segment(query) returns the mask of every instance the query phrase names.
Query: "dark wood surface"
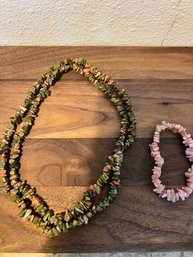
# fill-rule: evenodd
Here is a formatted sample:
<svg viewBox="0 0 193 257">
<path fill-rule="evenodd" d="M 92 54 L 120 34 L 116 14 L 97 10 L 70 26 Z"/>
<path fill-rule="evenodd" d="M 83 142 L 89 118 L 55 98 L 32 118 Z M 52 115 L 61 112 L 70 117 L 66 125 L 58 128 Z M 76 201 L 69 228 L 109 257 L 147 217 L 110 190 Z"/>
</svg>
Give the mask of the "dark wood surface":
<svg viewBox="0 0 193 257">
<path fill-rule="evenodd" d="M 158 197 L 152 190 L 151 176 L 153 164 L 148 145 L 151 141 L 154 127 L 163 120 L 182 124 L 193 135 L 193 48 L 95 47 L 0 47 L 0 136 L 1 138 L 10 116 L 14 115 L 19 106 L 32 86 L 49 67 L 64 58 L 73 57 L 82 57 L 109 75 L 119 83 L 120 87 L 125 88 L 132 100 L 137 120 L 137 137 L 135 142 L 125 154 L 121 177 L 121 186 L 117 197 L 105 211 L 92 219 L 89 224 L 71 230 L 54 239 L 41 235 L 34 225 L 24 221 L 18 216 L 18 208 L 1 189 L 0 194 L 0 252 L 108 252 L 143 251 L 193 250 L 193 195 L 186 200 L 174 204 Z M 101 172 L 107 157 L 112 152 L 120 126 L 120 118 L 112 104 L 82 76 L 72 72 L 63 76 L 61 80 L 53 86 L 51 96 L 47 98 L 41 107 L 39 115 L 31 132 L 24 144 L 23 153 L 21 161 L 21 176 L 35 186 L 40 194 L 55 211 L 62 211 L 73 206 L 90 183 L 94 182 Z M 162 179 L 165 184 L 172 186 L 180 186 L 185 185 L 184 172 L 190 164 L 186 159 L 184 153 L 185 149 L 178 136 L 165 131 L 162 135 L 161 151 L 166 163 L 163 169 Z"/>
</svg>

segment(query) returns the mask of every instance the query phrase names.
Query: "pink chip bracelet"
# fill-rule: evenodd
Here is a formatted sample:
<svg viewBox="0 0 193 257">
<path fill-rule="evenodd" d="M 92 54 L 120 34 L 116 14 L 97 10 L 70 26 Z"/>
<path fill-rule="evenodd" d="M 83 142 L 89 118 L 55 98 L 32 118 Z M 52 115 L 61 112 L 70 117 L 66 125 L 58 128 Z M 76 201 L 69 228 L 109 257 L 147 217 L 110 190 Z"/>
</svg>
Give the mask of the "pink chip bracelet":
<svg viewBox="0 0 193 257">
<path fill-rule="evenodd" d="M 182 136 L 183 140 L 183 144 L 187 147 L 185 153 L 187 158 L 193 163 L 193 140 L 191 137 L 191 135 L 186 132 L 186 129 L 179 124 L 169 123 L 164 121 L 163 120 L 161 125 L 156 125 L 156 126 L 153 138 L 153 142 L 149 145 L 151 150 L 151 155 L 154 159 L 155 161 L 155 165 L 153 169 L 152 168 L 153 173 L 152 177 L 152 181 L 155 187 L 153 191 L 159 195 L 160 197 L 165 198 L 169 201 L 173 202 L 173 203 L 180 200 L 185 200 L 192 193 L 193 189 L 193 164 L 185 173 L 186 179 L 188 184 L 184 187 L 173 189 L 166 189 L 166 186 L 162 183 L 160 178 L 161 174 L 161 169 L 164 163 L 164 160 L 160 153 L 158 144 L 160 143 L 160 132 L 166 129 L 170 130 L 174 133 L 178 133 Z"/>
</svg>

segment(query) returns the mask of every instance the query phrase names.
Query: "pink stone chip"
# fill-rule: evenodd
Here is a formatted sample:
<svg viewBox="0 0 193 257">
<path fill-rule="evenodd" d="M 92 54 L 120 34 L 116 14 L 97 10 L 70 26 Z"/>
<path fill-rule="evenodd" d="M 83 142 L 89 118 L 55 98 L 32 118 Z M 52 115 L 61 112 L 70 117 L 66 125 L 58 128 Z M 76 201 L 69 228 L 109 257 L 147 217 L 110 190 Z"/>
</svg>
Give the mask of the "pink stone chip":
<svg viewBox="0 0 193 257">
<path fill-rule="evenodd" d="M 165 189 L 160 193 L 160 195 L 162 198 L 166 198 L 167 197 L 167 193 Z"/>
</svg>

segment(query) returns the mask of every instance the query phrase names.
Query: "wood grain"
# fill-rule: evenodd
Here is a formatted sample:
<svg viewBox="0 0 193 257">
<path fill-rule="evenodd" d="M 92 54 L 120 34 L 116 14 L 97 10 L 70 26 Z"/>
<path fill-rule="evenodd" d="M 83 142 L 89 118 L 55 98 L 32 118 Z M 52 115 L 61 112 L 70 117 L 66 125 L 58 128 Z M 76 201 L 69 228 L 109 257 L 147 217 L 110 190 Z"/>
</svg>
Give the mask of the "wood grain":
<svg viewBox="0 0 193 257">
<path fill-rule="evenodd" d="M 103 93 L 97 89 L 84 78 L 79 81 L 74 80 L 58 81 L 52 89 L 52 94 L 42 103 L 38 118 L 36 118 L 35 123 L 29 136 L 31 138 L 106 138 L 110 137 L 117 138 L 120 127 L 120 117 L 117 112 L 114 105 L 110 101 L 104 97 Z M 157 125 L 163 120 L 182 124 L 187 128 L 190 133 L 193 133 L 193 126 L 192 119 L 189 118 L 191 114 L 191 106 L 193 103 L 193 80 L 168 80 L 146 80 L 122 79 L 116 81 L 120 86 L 126 90 L 132 101 L 137 121 L 137 137 L 151 137 L 156 123 Z M 1 138 L 11 115 L 14 115 L 16 111 L 23 102 L 27 92 L 31 90 L 32 86 L 35 81 L 8 81 L 2 80 L 0 90 L 1 99 L 0 108 L 0 136 Z M 77 77 L 78 73 L 73 75 Z M 169 132 L 168 136 L 172 136 Z"/>
<path fill-rule="evenodd" d="M 22 178 L 29 180 L 34 186 L 51 186 L 55 187 L 70 186 L 87 186 L 95 181 L 101 173 L 108 156 L 112 151 L 116 140 L 112 138 L 100 139 L 60 139 L 27 139 L 24 144 L 21 166 L 21 170 Z M 150 139 L 137 138 L 134 144 L 125 153 L 121 176 L 122 184 L 127 186 L 132 185 L 140 185 L 151 184 L 151 170 L 153 166 L 153 160 L 149 153 L 150 152 L 149 147 Z M 183 185 L 184 172 L 190 165 L 184 154 L 185 148 L 177 136 L 172 138 L 163 138 L 160 144 L 160 148 L 165 161 L 162 176 L 163 181 L 170 185 Z"/>
<path fill-rule="evenodd" d="M 33 84 L 50 66 L 63 58 L 81 56 L 105 72 L 118 82 L 121 87 L 126 89 L 132 100 L 137 120 L 137 137 L 135 143 L 125 152 L 121 178 L 121 186 L 118 196 L 106 210 L 92 219 L 89 224 L 74 229 L 54 239 L 50 239 L 40 234 L 37 228 L 33 225 L 23 221 L 18 215 L 17 207 L 0 189 L 0 252 L 46 252 L 50 253 L 75 252 L 103 252 L 189 250 L 193 250 L 193 197 L 175 204 L 165 201 L 152 192 L 151 173 L 153 162 L 149 150 L 149 145 L 155 125 L 163 120 L 179 123 L 186 127 L 189 132 L 193 134 L 193 124 L 191 119 L 193 112 L 193 48 L 182 48 L 104 47 L 1 47 L 0 74 L 0 136 L 1 138 L 10 116 L 14 114 Z M 62 211 L 73 206 L 81 197 L 82 193 L 90 183 L 94 182 L 101 172 L 107 157 L 112 151 L 118 134 L 120 118 L 112 104 L 82 76 L 72 72 L 62 77 L 52 89 L 52 94 L 41 106 L 39 115 L 30 134 L 24 143 L 21 161 L 21 176 L 33 185 L 55 211 Z M 162 134 L 161 152 L 165 160 L 162 176 L 163 182 L 169 186 L 180 186 L 185 185 L 184 172 L 190 164 L 185 158 L 184 153 L 185 149 L 182 144 L 179 136 L 166 132 Z"/>
<path fill-rule="evenodd" d="M 37 79 L 42 73 L 46 71 L 48 67 L 66 58 L 73 58 L 82 57 L 88 60 L 90 63 L 99 68 L 116 79 L 139 78 L 143 79 L 146 78 L 150 79 L 155 78 L 163 79 L 164 78 L 182 79 L 193 78 L 192 66 L 193 50 L 191 47 L 165 47 L 161 48 L 157 47 L 124 47 L 118 46 L 106 47 L 102 46 L 86 47 L 82 46 L 72 47 L 23 47 L 25 46 L 18 47 L 8 46 L 0 49 L 0 53 L 1 57 L 0 62 L 0 75 L 1 79 Z M 70 76 L 74 77 L 71 73 Z"/>
</svg>

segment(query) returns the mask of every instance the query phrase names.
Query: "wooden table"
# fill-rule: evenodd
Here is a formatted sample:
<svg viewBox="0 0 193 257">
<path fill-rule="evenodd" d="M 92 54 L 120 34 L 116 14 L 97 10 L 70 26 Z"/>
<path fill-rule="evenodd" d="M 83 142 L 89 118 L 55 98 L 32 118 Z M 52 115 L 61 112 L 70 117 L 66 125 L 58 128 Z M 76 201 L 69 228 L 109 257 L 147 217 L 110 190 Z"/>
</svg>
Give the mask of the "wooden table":
<svg viewBox="0 0 193 257">
<path fill-rule="evenodd" d="M 193 48 L 95 47 L 0 47 L 0 136 L 2 137 L 10 116 L 14 115 L 19 106 L 23 101 L 26 94 L 43 73 L 52 65 L 58 63 L 61 59 L 71 57 L 82 57 L 109 75 L 118 82 L 121 87 L 126 89 L 132 100 L 137 120 L 137 137 L 135 142 L 125 154 L 121 178 L 121 186 L 117 197 L 105 211 L 92 219 L 89 224 L 78 227 L 54 239 L 41 235 L 35 225 L 23 221 L 18 215 L 18 208 L 1 189 L 0 194 L 0 252 L 107 252 L 140 251 L 193 250 L 193 196 L 174 204 L 158 197 L 152 190 L 151 176 L 153 164 L 148 145 L 151 141 L 154 126 L 163 120 L 179 123 L 186 127 L 189 132 L 193 134 Z M 52 95 L 42 104 L 39 115 L 31 132 L 24 144 L 21 166 L 21 177 L 37 188 L 39 193 L 55 211 L 62 211 L 73 206 L 90 183 L 94 182 L 101 172 L 107 157 L 111 153 L 118 135 L 120 126 L 120 118 L 112 104 L 105 98 L 101 92 L 80 75 L 71 72 L 64 76 L 52 89 Z M 184 172 L 191 164 L 185 159 L 184 148 L 178 136 L 166 132 L 162 134 L 161 151 L 166 163 L 163 169 L 162 179 L 165 184 L 181 186 L 185 185 Z"/>
</svg>

